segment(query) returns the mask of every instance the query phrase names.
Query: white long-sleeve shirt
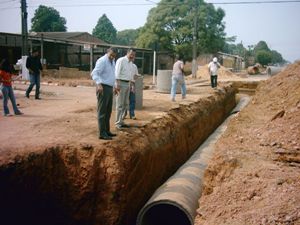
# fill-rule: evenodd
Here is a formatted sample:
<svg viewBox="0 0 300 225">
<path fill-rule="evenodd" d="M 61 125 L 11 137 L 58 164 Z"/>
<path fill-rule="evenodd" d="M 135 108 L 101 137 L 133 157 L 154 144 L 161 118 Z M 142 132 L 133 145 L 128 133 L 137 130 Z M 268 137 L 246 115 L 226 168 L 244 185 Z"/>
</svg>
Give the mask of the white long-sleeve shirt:
<svg viewBox="0 0 300 225">
<path fill-rule="evenodd" d="M 116 63 L 115 76 L 116 79 L 119 80 L 132 81 L 133 79 L 132 71 L 132 67 L 133 63 L 129 60 L 127 56 L 125 56 L 120 58 L 119 58 Z"/>
</svg>

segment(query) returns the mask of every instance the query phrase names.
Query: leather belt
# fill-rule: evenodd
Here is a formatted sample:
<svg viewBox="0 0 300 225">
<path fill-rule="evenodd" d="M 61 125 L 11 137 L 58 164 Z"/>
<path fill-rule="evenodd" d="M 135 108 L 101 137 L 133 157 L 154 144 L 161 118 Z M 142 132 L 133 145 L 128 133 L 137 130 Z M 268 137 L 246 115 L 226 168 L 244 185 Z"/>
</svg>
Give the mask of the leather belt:
<svg viewBox="0 0 300 225">
<path fill-rule="evenodd" d="M 120 78 L 120 81 L 125 82 L 129 82 L 129 80 L 121 80 Z"/>
</svg>

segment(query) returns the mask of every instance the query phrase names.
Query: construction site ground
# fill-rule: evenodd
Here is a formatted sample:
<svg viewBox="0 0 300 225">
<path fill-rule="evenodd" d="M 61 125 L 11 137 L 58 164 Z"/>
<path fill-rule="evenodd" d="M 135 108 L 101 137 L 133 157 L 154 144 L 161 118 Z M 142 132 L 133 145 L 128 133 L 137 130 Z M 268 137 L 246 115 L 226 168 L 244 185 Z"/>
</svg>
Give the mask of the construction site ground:
<svg viewBox="0 0 300 225">
<path fill-rule="evenodd" d="M 219 81 L 257 81 L 266 80 L 252 100 L 251 104 L 232 122 L 224 135 L 217 144 L 214 157 L 207 169 L 203 195 L 199 201 L 200 206 L 195 224 L 300 224 L 300 158 L 300 64 L 295 64 L 285 73 L 271 78 L 265 75 L 248 76 L 244 74 L 239 75 L 219 77 Z M 105 145 L 110 141 L 98 140 L 98 132 L 95 88 L 90 80 L 79 80 L 75 79 L 57 80 L 43 78 L 41 100 L 34 100 L 34 91 L 28 100 L 24 96 L 28 83 L 19 82 L 14 84 L 16 97 L 20 110 L 25 114 L 20 116 L 0 117 L 0 163 L 4 164 L 13 159 L 16 155 L 58 144 L 91 145 Z M 204 76 L 200 76 L 196 79 L 187 77 L 187 99 L 181 99 L 180 93 L 176 97 L 176 102 L 171 102 L 169 94 L 157 92 L 152 83 L 152 76 L 144 75 L 143 109 L 136 111 L 137 120 L 126 119 L 125 122 L 133 127 L 125 130 L 116 130 L 114 126 L 115 114 L 113 110 L 111 121 L 111 131 L 118 134 L 113 141 L 122 141 L 129 129 L 138 129 L 155 118 L 163 116 L 168 110 L 181 104 L 188 104 L 217 91 L 209 87 L 209 80 Z M 0 111 L 3 115 L 2 102 Z"/>
</svg>

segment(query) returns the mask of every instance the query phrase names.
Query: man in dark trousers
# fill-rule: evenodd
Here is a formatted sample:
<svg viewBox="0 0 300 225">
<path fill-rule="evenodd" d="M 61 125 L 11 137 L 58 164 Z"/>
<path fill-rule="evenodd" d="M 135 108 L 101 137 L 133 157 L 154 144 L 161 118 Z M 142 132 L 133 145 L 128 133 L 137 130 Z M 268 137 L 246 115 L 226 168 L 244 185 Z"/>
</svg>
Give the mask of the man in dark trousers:
<svg viewBox="0 0 300 225">
<path fill-rule="evenodd" d="M 26 61 L 26 67 L 29 71 L 30 79 L 30 83 L 25 95 L 28 99 L 30 94 L 35 84 L 36 86 L 35 95 L 35 99 L 39 100 L 41 98 L 39 97 L 40 91 L 39 93 L 40 87 L 40 71 L 42 71 L 42 67 L 39 56 L 39 52 L 37 49 L 33 49 L 31 56 L 28 57 Z"/>
<path fill-rule="evenodd" d="M 99 139 L 110 140 L 117 134 L 110 133 L 110 119 L 112 111 L 113 97 L 115 81 L 115 58 L 118 51 L 114 48 L 109 48 L 106 54 L 97 60 L 95 67 L 92 72 L 91 75 L 96 84 L 97 105 L 98 121 L 99 135 Z"/>
</svg>

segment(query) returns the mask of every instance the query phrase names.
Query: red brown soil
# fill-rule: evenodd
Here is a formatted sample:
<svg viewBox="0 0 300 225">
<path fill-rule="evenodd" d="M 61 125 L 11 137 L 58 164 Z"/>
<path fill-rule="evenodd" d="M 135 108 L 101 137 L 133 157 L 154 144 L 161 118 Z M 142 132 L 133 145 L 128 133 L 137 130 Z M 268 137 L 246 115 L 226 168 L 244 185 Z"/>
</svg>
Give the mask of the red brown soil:
<svg viewBox="0 0 300 225">
<path fill-rule="evenodd" d="M 231 123 L 226 132 L 216 145 L 214 156 L 209 165 L 205 175 L 203 195 L 199 201 L 198 215 L 195 221 L 195 225 L 236 224 L 300 224 L 300 62 L 289 66 L 285 71 L 260 84 L 252 101 Z"/>
<path fill-rule="evenodd" d="M 114 213 L 119 205 L 126 209 L 123 192 L 127 191 L 127 196 L 135 196 L 131 185 L 142 182 L 133 176 L 124 176 L 123 168 L 129 171 L 137 170 L 147 164 L 150 168 L 156 167 L 160 160 L 168 162 L 168 158 L 162 159 L 152 155 L 147 151 L 151 159 L 140 161 L 142 153 L 141 149 L 150 148 L 148 138 L 152 136 L 161 142 L 156 142 L 157 146 L 166 140 L 159 136 L 157 131 L 161 129 L 162 121 L 153 124 L 151 132 L 143 134 L 140 129 L 154 119 L 167 115 L 168 111 L 181 105 L 187 105 L 197 101 L 200 97 L 204 99 L 214 95 L 215 91 L 208 86 L 197 83 L 188 86 L 188 99 L 181 100 L 180 95 L 176 96 L 177 103 L 170 102 L 169 95 L 156 93 L 153 89 L 144 91 L 144 108 L 136 111 L 138 121 L 126 120 L 133 128 L 128 131 L 116 131 L 113 125 L 114 113 L 111 120 L 112 131 L 119 134 L 112 142 L 97 139 L 96 99 L 94 87 L 81 87 L 81 85 L 91 82 L 83 80 L 77 81 L 65 79 L 64 86 L 55 86 L 55 79 L 48 83 L 54 85 L 42 86 L 42 101 L 23 98 L 26 85 L 18 84 L 16 92 L 17 102 L 25 115 L 18 117 L 0 117 L 1 134 L 0 139 L 0 165 L 16 163 L 20 172 L 14 178 L 22 180 L 26 170 L 31 170 L 30 175 L 48 179 L 36 185 L 42 190 L 51 188 L 50 193 L 55 192 L 68 207 L 70 204 L 79 205 L 77 211 L 69 213 L 78 215 L 79 219 L 86 216 L 91 224 L 104 218 L 112 224 L 119 219 Z M 205 190 L 200 203 L 199 215 L 195 224 L 259 224 L 261 221 L 266 224 L 280 224 L 272 221 L 284 221 L 291 220 L 291 224 L 298 222 L 299 202 L 299 169 L 298 151 L 299 137 L 299 71 L 299 66 L 290 68 L 290 76 L 281 75 L 261 86 L 260 90 L 250 106 L 232 123 L 222 141 L 217 145 L 215 161 L 208 169 Z M 42 151 L 46 151 L 44 155 L 31 157 L 31 153 Z M 49 174 L 64 174 L 65 176 L 49 179 Z M 184 121 L 184 115 L 171 115 L 179 121 Z M 21 164 L 22 158 L 30 162 L 26 166 Z M 96 212 L 101 212 L 102 218 L 97 218 Z M 130 141 L 133 137 L 139 137 L 138 141 Z M 44 167 L 38 172 L 36 165 Z M 151 192 L 143 182 L 145 191 Z M 72 187 L 66 186 L 66 182 L 72 183 Z M 150 172 L 144 176 L 155 176 Z M 290 153 L 290 145 L 295 151 Z M 174 156 L 173 160 L 183 160 Z M 286 136 L 282 135 L 282 131 L 287 132 Z M 94 204 L 102 201 L 101 206 Z M 168 170 L 174 169 L 169 164 Z M 97 195 L 90 197 L 98 190 Z M 189 111 L 181 111 L 188 115 Z M 158 184 L 161 177 L 156 179 Z M 126 180 L 136 181 L 131 183 Z M 233 178 L 236 173 L 237 179 Z"/>
</svg>

